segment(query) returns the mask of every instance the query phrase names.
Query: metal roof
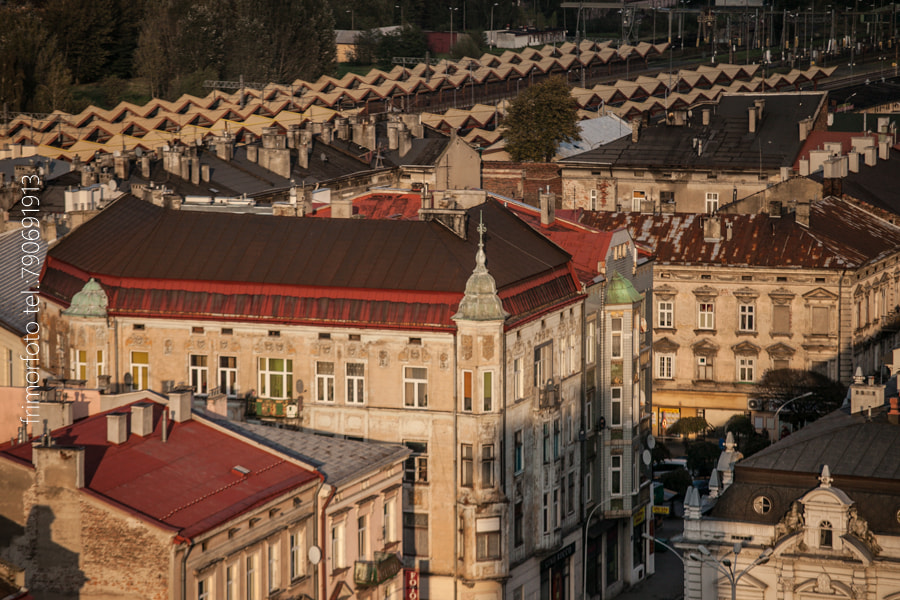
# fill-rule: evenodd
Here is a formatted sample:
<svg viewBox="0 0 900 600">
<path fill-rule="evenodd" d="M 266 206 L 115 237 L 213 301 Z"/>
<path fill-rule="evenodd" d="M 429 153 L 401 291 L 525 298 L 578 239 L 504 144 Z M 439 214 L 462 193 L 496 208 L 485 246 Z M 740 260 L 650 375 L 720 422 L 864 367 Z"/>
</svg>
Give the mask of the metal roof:
<svg viewBox="0 0 900 600">
<path fill-rule="evenodd" d="M 40 260 L 37 265 L 24 267 L 23 256 L 32 256 L 23 251 L 23 229 L 17 226 L 11 230 L 0 234 L 0 265 L 4 265 L 5 269 L 0 269 L 0 321 L 6 323 L 10 328 L 19 333 L 24 333 L 26 324 L 35 316 L 23 312 L 26 307 L 23 291 L 27 290 L 37 283 L 37 278 L 22 271 L 22 267 L 39 274 L 47 251 L 47 243 L 42 240 L 37 240 L 38 250 L 34 255 Z M 12 219 L 17 215 L 11 214 Z"/>
<path fill-rule="evenodd" d="M 181 535 L 189 538 L 218 526 L 257 506 L 317 479 L 315 472 L 298 466 L 275 454 L 195 420 L 171 422 L 167 442 L 162 441 L 163 406 L 149 400 L 142 401 L 152 404 L 154 429 L 150 435 L 142 437 L 132 433 L 123 444 L 114 444 L 107 441 L 107 414 L 127 411 L 134 403 L 112 411 L 100 413 L 51 433 L 56 446 L 80 446 L 85 448 L 84 470 L 85 488 L 99 497 L 126 507 L 151 520 L 179 530 Z M 32 443 L 11 446 L 8 442 L 0 446 L 0 456 L 32 464 Z M 239 475 L 232 470 L 237 464 L 249 470 L 249 475 Z"/>
</svg>

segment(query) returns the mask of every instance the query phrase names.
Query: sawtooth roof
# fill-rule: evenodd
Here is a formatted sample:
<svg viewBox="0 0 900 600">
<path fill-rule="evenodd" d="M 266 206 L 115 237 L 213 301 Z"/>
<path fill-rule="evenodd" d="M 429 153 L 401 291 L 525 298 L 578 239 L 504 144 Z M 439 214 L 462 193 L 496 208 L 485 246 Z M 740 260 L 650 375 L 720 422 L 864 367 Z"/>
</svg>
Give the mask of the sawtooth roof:
<svg viewBox="0 0 900 600">
<path fill-rule="evenodd" d="M 273 322 L 351 323 L 357 326 L 455 328 L 450 318 L 456 309 L 474 264 L 478 237 L 474 232 L 480 210 L 488 230 L 484 240 L 489 266 L 505 308 L 517 320 L 579 296 L 568 254 L 526 226 L 497 202 L 489 202 L 469 210 L 465 241 L 437 222 L 353 219 L 316 219 L 167 210 L 129 196 L 119 200 L 64 239 L 51 252 L 41 282 L 41 293 L 66 305 L 92 276 L 108 293 L 110 314 L 204 318 L 267 319 Z"/>
<path fill-rule="evenodd" d="M 705 241 L 703 221 L 708 218 L 704 215 L 679 213 L 659 215 L 636 213 L 584 212 L 581 223 L 604 231 L 626 226 L 635 240 L 654 249 L 657 264 L 807 268 L 822 269 L 856 268 L 868 262 L 900 249 L 900 228 L 874 216 L 844 200 L 830 197 L 811 203 L 809 228 L 797 223 L 793 215 L 777 218 L 764 213 L 745 215 L 720 214 L 722 238 L 715 241 Z M 729 241 L 726 234 L 730 227 L 732 233 Z"/>
</svg>

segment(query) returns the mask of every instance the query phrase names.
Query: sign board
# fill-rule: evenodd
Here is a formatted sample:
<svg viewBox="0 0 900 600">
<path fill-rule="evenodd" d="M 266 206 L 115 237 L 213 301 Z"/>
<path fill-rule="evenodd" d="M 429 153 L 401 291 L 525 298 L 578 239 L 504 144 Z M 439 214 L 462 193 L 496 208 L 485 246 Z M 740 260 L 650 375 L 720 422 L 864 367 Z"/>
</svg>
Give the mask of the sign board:
<svg viewBox="0 0 900 600">
<path fill-rule="evenodd" d="M 404 600 L 420 600 L 419 591 L 419 574 L 417 570 L 413 569 L 404 569 Z"/>
<path fill-rule="evenodd" d="M 645 521 L 646 517 L 646 505 L 639 510 L 633 514 L 633 526 L 637 526 L 641 524 Z"/>
<path fill-rule="evenodd" d="M 668 515 L 670 512 L 670 508 L 667 506 L 653 506 L 652 510 L 653 514 L 657 514 Z"/>
</svg>

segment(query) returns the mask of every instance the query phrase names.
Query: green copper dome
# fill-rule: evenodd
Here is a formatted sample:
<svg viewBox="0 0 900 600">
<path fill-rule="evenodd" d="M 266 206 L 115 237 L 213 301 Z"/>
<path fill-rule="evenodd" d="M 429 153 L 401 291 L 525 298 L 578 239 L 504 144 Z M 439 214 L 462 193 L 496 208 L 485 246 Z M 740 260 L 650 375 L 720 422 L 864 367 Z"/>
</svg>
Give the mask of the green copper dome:
<svg viewBox="0 0 900 600">
<path fill-rule="evenodd" d="M 643 297 L 633 286 L 630 281 L 617 272 L 614 272 L 606 289 L 607 299 L 607 304 L 633 304 L 639 302 Z"/>
<path fill-rule="evenodd" d="M 485 265 L 486 258 L 483 246 L 483 233 L 487 230 L 481 222 L 478 227 L 479 237 L 479 248 L 476 255 L 476 266 L 467 282 L 464 296 L 460 302 L 458 312 L 451 318 L 455 320 L 480 321 L 504 320 L 510 315 L 502 308 L 502 303 L 497 293 L 495 280 L 489 273 Z"/>
<path fill-rule="evenodd" d="M 85 317 L 107 317 L 108 298 L 105 292 L 101 286 L 95 279 L 91 278 L 78 293 L 74 294 L 69 308 L 64 310 L 63 314 L 70 316 Z"/>
</svg>

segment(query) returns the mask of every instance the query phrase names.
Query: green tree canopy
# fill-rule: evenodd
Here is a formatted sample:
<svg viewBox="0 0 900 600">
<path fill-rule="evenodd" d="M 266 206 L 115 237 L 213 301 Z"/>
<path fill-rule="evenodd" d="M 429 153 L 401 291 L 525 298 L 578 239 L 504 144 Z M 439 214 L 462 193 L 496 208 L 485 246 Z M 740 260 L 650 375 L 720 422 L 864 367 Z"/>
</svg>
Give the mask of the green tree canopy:
<svg viewBox="0 0 900 600">
<path fill-rule="evenodd" d="M 779 415 L 780 419 L 798 425 L 812 421 L 838 408 L 842 403 L 847 390 L 842 384 L 814 371 L 791 369 L 767 370 L 758 383 L 755 397 L 763 401 L 768 410 L 776 410 L 794 398 Z"/>
<path fill-rule="evenodd" d="M 505 128 L 503 135 L 506 140 L 506 148 L 514 161 L 549 162 L 555 154 L 560 143 L 581 139 L 577 127 L 577 104 L 571 95 L 565 80 L 560 77 L 552 77 L 544 82 L 529 87 L 513 101 L 502 124 Z"/>
<path fill-rule="evenodd" d="M 407 24 L 399 30 L 380 37 L 376 50 L 378 63 L 381 68 L 387 70 L 392 69 L 392 58 L 397 57 L 411 57 L 424 58 L 428 49 L 426 36 L 420 28 Z"/>
<path fill-rule="evenodd" d="M 668 428 L 666 433 L 670 435 L 677 435 L 688 436 L 700 434 L 704 434 L 709 431 L 711 427 L 704 417 L 682 417 Z"/>
</svg>

